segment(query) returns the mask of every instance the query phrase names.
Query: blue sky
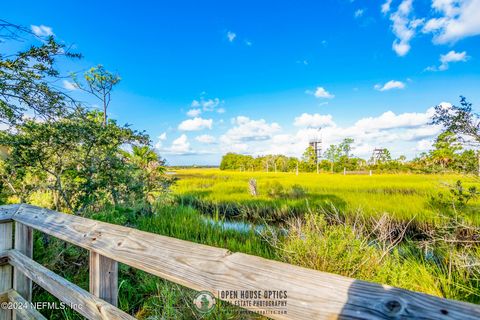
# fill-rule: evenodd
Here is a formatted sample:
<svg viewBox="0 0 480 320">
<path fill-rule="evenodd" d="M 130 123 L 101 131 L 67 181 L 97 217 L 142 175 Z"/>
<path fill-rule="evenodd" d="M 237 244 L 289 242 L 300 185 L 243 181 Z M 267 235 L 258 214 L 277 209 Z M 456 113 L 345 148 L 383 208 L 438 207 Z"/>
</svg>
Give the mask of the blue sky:
<svg viewBox="0 0 480 320">
<path fill-rule="evenodd" d="M 318 1 L 174 1 L 121 3 L 112 1 L 49 2 L 25 1 L 20 5 L 12 1 L 2 4 L 2 19 L 24 25 L 41 35 L 52 34 L 84 55 L 83 60 L 61 62 L 60 67 L 65 74 L 99 64 L 120 74 L 122 81 L 115 89 L 110 110 L 110 116 L 148 132 L 157 148 L 170 164 L 218 164 L 222 154 L 229 151 L 256 155 L 275 152 L 299 156 L 311 137 L 321 136 L 327 146 L 349 136 L 355 139 L 354 155 L 368 157 L 374 147 L 388 147 L 396 157 L 402 154 L 412 157 L 428 149 L 440 129 L 427 125 L 432 106 L 441 103 L 457 103 L 459 95 L 465 95 L 475 106 L 480 106 L 480 0 L 437 0 L 429 1 L 407 0 L 391 1 L 328 0 Z M 18 48 L 19 44 L 0 43 L 1 52 Z"/>
</svg>

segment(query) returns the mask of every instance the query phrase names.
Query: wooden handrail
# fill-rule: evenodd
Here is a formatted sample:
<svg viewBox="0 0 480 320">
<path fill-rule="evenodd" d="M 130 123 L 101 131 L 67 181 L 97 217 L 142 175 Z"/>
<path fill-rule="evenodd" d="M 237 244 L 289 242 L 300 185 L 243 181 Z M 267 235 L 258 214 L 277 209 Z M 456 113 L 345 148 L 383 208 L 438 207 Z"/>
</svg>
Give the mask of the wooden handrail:
<svg viewBox="0 0 480 320">
<path fill-rule="evenodd" d="M 84 316 L 88 319 L 116 319 L 133 320 L 134 318 L 126 313 L 79 287 L 73 284 L 19 252 L 11 249 L 8 253 L 9 258 L 12 265 L 31 279 L 40 286 Z"/>
<path fill-rule="evenodd" d="M 134 229 L 61 213 L 28 205 L 20 205 L 10 215 L 9 219 L 81 247 L 106 258 L 123 263 L 152 274 L 196 290 L 207 290 L 219 298 L 230 302 L 234 299 L 220 295 L 227 290 L 246 291 L 250 290 L 273 291 L 287 291 L 287 302 L 286 313 L 266 315 L 275 319 L 325 319 L 342 318 L 389 319 L 396 318 L 449 319 L 480 319 L 480 306 L 441 298 L 421 293 L 400 289 L 304 268 L 241 253 L 232 253 L 225 249 L 217 248 L 145 232 Z M 42 267 L 14 250 L 9 255 L 13 264 L 35 282 L 54 277 Z M 245 305 L 245 308 L 258 313 L 258 307 Z M 58 290 L 63 286 L 59 279 L 55 277 Z M 81 302 L 87 303 L 89 299 L 83 295 Z"/>
<path fill-rule="evenodd" d="M 47 320 L 43 315 L 30 305 L 28 301 L 23 298 L 17 291 L 13 290 L 9 290 L 7 293 L 8 299 L 12 303 L 23 306 L 22 308 L 16 308 L 16 312 L 20 319 L 25 320 Z"/>
</svg>

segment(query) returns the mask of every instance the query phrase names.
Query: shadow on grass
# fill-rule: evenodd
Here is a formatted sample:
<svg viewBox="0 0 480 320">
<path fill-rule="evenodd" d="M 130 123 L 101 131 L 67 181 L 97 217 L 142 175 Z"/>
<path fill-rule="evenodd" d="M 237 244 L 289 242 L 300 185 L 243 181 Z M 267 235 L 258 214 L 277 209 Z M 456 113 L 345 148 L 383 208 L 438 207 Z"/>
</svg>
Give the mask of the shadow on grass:
<svg viewBox="0 0 480 320">
<path fill-rule="evenodd" d="M 330 194 L 324 194 L 308 195 L 300 199 L 280 198 L 263 199 L 255 198 L 238 201 L 219 201 L 203 199 L 212 192 L 210 191 L 197 191 L 190 193 L 176 196 L 177 205 L 190 206 L 200 211 L 201 213 L 212 216 L 220 216 L 229 219 L 244 219 L 254 223 L 263 222 L 279 223 L 283 222 L 289 218 L 302 216 L 309 212 L 321 210 L 328 210 L 334 207 L 336 210 L 343 211 L 346 207 L 346 202 L 341 198 L 336 195 Z"/>
</svg>

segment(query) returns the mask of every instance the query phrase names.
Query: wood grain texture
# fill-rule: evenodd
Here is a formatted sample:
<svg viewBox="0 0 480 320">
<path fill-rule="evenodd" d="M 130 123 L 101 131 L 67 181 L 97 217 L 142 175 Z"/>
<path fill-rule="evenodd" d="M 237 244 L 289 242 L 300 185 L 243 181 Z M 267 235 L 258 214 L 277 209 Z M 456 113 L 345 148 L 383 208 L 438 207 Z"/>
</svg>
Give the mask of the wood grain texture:
<svg viewBox="0 0 480 320">
<path fill-rule="evenodd" d="M 90 251 L 89 264 L 89 283 L 90 293 L 102 299 L 115 306 L 117 306 L 118 300 L 118 262 L 94 252 Z"/>
<path fill-rule="evenodd" d="M 30 303 L 26 300 L 17 292 L 13 290 L 9 290 L 8 295 L 9 301 L 23 306 L 25 307 L 15 309 L 15 313 L 17 318 L 23 320 L 47 320 L 43 315 L 30 305 Z"/>
<path fill-rule="evenodd" d="M 411 319 L 415 318 L 430 319 L 480 319 L 480 306 L 431 296 L 424 294 L 357 280 L 282 263 L 240 253 L 232 253 L 227 250 L 207 246 L 144 232 L 133 229 L 60 213 L 23 204 L 14 216 L 14 220 L 18 221 L 51 235 L 120 262 L 196 290 L 207 290 L 217 295 L 220 290 L 286 290 L 288 295 L 287 304 L 287 314 L 268 316 L 275 319 Z M 247 307 L 255 312 L 256 308 Z"/>
<path fill-rule="evenodd" d="M 10 263 L 16 268 L 25 274 L 37 284 L 87 318 L 95 320 L 99 319 L 108 320 L 129 320 L 136 319 L 126 313 L 73 284 L 49 270 L 15 250 L 11 250 L 9 254 Z"/>
<path fill-rule="evenodd" d="M 13 227 L 13 222 L 5 222 L 0 224 L 0 251 L 2 251 L 2 255 L 4 255 L 3 251 L 8 250 L 12 248 L 13 237 L 12 233 Z M 11 289 L 13 284 L 12 280 L 13 278 L 13 269 L 11 265 L 5 264 L 3 262 L 0 268 L 0 293 L 5 292 Z M 0 309 L 0 319 L 10 320 L 12 317 L 12 311 Z M 2 262 L 5 260 L 2 256 Z"/>
<path fill-rule="evenodd" d="M 17 251 L 30 258 L 32 258 L 33 254 L 33 229 L 19 222 L 15 222 L 15 228 L 14 247 Z M 30 279 L 14 267 L 13 282 L 13 289 L 24 298 L 28 301 L 32 301 L 32 283 Z"/>
<path fill-rule="evenodd" d="M 13 216 L 20 206 L 19 204 L 14 204 L 12 205 L 6 205 L 0 206 L 0 223 L 5 222 L 11 221 Z"/>
</svg>

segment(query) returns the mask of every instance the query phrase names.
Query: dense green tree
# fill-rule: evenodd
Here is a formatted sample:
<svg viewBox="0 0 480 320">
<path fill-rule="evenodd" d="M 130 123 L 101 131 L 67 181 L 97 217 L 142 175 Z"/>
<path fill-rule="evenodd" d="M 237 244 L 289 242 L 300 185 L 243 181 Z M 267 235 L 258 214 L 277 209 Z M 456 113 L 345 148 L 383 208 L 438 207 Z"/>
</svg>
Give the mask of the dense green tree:
<svg viewBox="0 0 480 320">
<path fill-rule="evenodd" d="M 131 171 L 121 152 L 121 148 L 133 144 L 148 144 L 148 136 L 125 127 L 118 126 L 115 121 L 111 120 L 104 127 L 102 121 L 103 115 L 99 112 L 86 112 L 78 109 L 76 112 L 54 122 L 38 122 L 30 120 L 17 127 L 15 133 L 3 132 L 0 138 L 0 144 L 7 147 L 9 151 L 8 156 L 4 163 L 6 169 L 14 179 L 33 185 L 23 190 L 28 190 L 42 188 L 53 192 L 55 204 L 57 208 L 65 207 L 72 212 L 78 213 L 97 201 L 102 202 L 111 199 L 114 203 L 118 203 L 133 191 L 135 184 L 131 182 Z M 17 194 L 21 198 L 25 198 L 29 194 Z"/>
<path fill-rule="evenodd" d="M 331 144 L 327 149 L 324 154 L 325 158 L 329 160 L 330 162 L 331 168 L 331 172 L 334 172 L 334 166 L 336 162 L 340 160 L 340 158 L 342 155 L 342 148 L 341 150 L 338 146 Z"/>
<path fill-rule="evenodd" d="M 435 141 L 434 145 L 434 149 L 431 151 L 430 155 L 435 164 L 439 164 L 443 168 L 445 168 L 455 161 L 458 151 L 462 150 L 462 147 L 457 138 L 455 134 L 449 131 L 445 131 L 439 135 Z"/>
<path fill-rule="evenodd" d="M 64 114 L 65 110 L 72 106 L 75 102 L 69 96 L 55 87 L 52 82 L 60 77 L 60 74 L 56 67 L 56 60 L 61 56 L 73 58 L 80 57 L 80 55 L 71 53 L 65 50 L 65 46 L 58 43 L 52 36 L 47 39 L 39 46 L 32 46 L 27 50 L 14 54 L 0 54 L 0 122 L 9 125 L 9 126 L 24 121 L 26 114 L 30 117 L 38 117 L 44 120 L 50 120 L 59 118 Z"/>
<path fill-rule="evenodd" d="M 460 99 L 460 106 L 452 105 L 451 107 L 447 107 L 444 105 L 437 105 L 435 108 L 435 113 L 432 119 L 432 124 L 438 124 L 443 126 L 446 131 L 456 134 L 458 139 L 461 141 L 467 142 L 464 137 L 471 139 L 467 143 L 472 143 L 478 146 L 480 143 L 480 116 L 473 111 L 472 103 L 468 102 L 465 97 L 461 96 Z M 477 159 L 478 173 L 480 176 L 480 152 L 477 152 Z"/>
<path fill-rule="evenodd" d="M 307 147 L 302 156 L 302 164 L 301 162 L 302 167 L 302 171 L 305 171 L 310 172 L 315 170 L 317 162 L 317 155 L 314 148 L 312 146 L 308 146 L 310 147 Z"/>
</svg>

